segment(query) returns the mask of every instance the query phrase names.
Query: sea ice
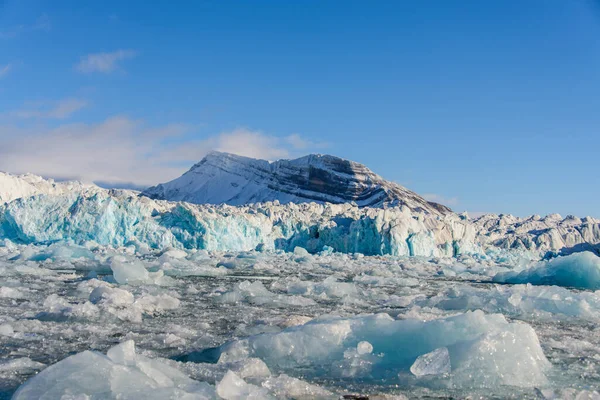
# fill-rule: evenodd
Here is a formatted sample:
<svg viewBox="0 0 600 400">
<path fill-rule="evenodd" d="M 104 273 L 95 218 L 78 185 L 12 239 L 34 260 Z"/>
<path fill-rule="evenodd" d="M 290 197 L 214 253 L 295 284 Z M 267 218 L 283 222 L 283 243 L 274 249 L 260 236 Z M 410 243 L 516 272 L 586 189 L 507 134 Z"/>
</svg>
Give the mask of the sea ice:
<svg viewBox="0 0 600 400">
<path fill-rule="evenodd" d="M 549 261 L 543 262 L 529 269 L 519 272 L 512 272 L 500 273 L 494 277 L 494 281 L 499 282 L 516 284 L 521 283 L 530 283 L 536 285 L 553 285 L 596 290 L 600 289 L 600 258 L 591 252 L 582 252 L 557 258 Z"/>
<path fill-rule="evenodd" d="M 562 287 L 532 286 L 531 284 L 510 286 L 506 285 L 498 285 L 488 288 L 478 288 L 457 284 L 428 299 L 418 298 L 414 299 L 414 303 L 423 306 L 434 307 L 444 310 L 475 310 L 480 309 L 490 313 L 501 313 L 507 316 L 537 320 L 550 321 L 558 319 L 573 318 L 596 322 L 600 322 L 600 293 L 592 292 L 574 292 Z"/>
<path fill-rule="evenodd" d="M 137 355 L 132 341 L 127 341 L 110 349 L 106 356 L 97 352 L 85 351 L 69 357 L 45 369 L 22 385 L 13 396 L 13 400 L 38 399 L 85 398 L 154 399 L 176 398 L 215 399 L 214 389 L 211 385 L 193 380 L 174 368 L 162 362 Z"/>
<path fill-rule="evenodd" d="M 529 325 L 522 323 L 508 323 L 501 314 L 485 315 L 481 310 L 452 317 L 424 322 L 413 320 L 395 320 L 386 314 L 382 314 L 344 319 L 324 319 L 311 321 L 304 325 L 290 328 L 278 333 L 262 334 L 229 343 L 220 348 L 220 362 L 240 360 L 249 357 L 260 357 L 272 370 L 292 373 L 297 367 L 314 376 L 342 375 L 376 379 L 409 370 L 419 357 L 442 347 L 446 347 L 453 365 L 452 382 L 459 387 L 492 387 L 503 385 L 528 387 L 545 384 L 547 380 L 545 374 L 551 365 L 543 354 L 536 334 Z M 356 356 L 366 358 L 357 370 L 356 363 L 349 364 L 347 358 L 358 361 L 346 351 L 354 352 L 361 341 L 367 341 L 373 346 L 373 354 L 368 353 Z M 343 370 L 352 369 L 352 376 Z M 435 358 L 431 354 L 424 359 Z"/>
<path fill-rule="evenodd" d="M 442 347 L 431 352 L 419 356 L 410 368 L 410 372 L 419 377 L 430 375 L 436 375 L 447 374 L 451 372 L 451 368 L 450 353 L 446 347 Z"/>
</svg>

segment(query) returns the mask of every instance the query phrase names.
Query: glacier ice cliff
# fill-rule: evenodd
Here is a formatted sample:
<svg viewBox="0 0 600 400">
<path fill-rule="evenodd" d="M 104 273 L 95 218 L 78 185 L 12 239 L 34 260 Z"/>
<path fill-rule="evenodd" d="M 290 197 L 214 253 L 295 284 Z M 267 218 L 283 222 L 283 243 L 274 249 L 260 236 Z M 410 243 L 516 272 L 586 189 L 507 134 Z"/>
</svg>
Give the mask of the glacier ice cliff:
<svg viewBox="0 0 600 400">
<path fill-rule="evenodd" d="M 454 213 L 435 215 L 412 211 L 406 206 L 382 208 L 363 208 L 350 204 L 288 203 L 270 202 L 236 207 L 227 205 L 197 205 L 188 203 L 153 200 L 130 191 L 89 188 L 56 194 L 43 194 L 22 198 L 0 205 L 0 238 L 24 244 L 34 244 L 70 241 L 79 244 L 90 242 L 116 247 L 127 245 L 144 246 L 155 249 L 174 248 L 236 251 L 259 250 L 277 250 L 292 251 L 299 246 L 313 253 L 328 249 L 336 252 L 375 255 L 450 257 L 462 254 L 477 254 L 482 256 L 504 257 L 510 253 L 524 254 L 533 259 L 587 250 L 597 252 L 600 247 L 600 222 L 592 218 L 561 217 L 557 216 L 519 218 L 508 215 L 487 215 L 474 220 Z"/>
<path fill-rule="evenodd" d="M 0 172 L 0 204 L 20 198 L 27 197 L 39 194 L 50 194 L 54 195 L 61 194 L 65 194 L 74 191 L 93 190 L 97 186 L 74 181 L 56 182 L 51 179 L 45 179 L 39 176 L 32 174 L 13 175 L 8 173 Z"/>
</svg>

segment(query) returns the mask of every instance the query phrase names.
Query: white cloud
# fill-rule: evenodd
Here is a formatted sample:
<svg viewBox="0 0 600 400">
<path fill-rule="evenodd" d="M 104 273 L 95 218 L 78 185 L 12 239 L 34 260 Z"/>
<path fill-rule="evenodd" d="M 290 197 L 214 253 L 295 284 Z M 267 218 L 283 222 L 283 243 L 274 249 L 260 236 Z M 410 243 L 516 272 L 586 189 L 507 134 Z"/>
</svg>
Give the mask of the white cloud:
<svg viewBox="0 0 600 400">
<path fill-rule="evenodd" d="M 161 153 L 161 157 L 165 160 L 182 159 L 188 160 L 193 163 L 199 161 L 209 150 L 216 150 L 254 158 L 264 159 L 272 161 L 277 159 L 294 157 L 299 156 L 315 147 L 310 141 L 303 139 L 300 135 L 295 135 L 300 140 L 308 145 L 302 148 L 290 144 L 288 139 L 290 136 L 282 138 L 266 134 L 260 131 L 252 130 L 245 128 L 237 128 L 230 132 L 225 132 L 205 139 L 185 142 L 183 145 L 169 149 Z"/>
<path fill-rule="evenodd" d="M 286 137 L 285 141 L 296 149 L 299 150 L 303 150 L 309 148 L 325 148 L 329 146 L 326 142 L 314 142 L 306 139 L 297 134 L 293 134 Z"/>
<path fill-rule="evenodd" d="M 0 68 L 0 78 L 2 78 L 6 76 L 11 70 L 12 68 L 11 64 L 8 64 Z"/>
<path fill-rule="evenodd" d="M 439 203 L 443 205 L 450 206 L 456 206 L 458 203 L 458 198 L 456 197 L 445 197 L 438 194 L 430 193 L 426 194 L 423 194 L 422 197 L 428 201 Z"/>
<path fill-rule="evenodd" d="M 51 28 L 51 24 L 50 20 L 47 15 L 44 14 L 37 19 L 34 23 L 28 25 L 26 24 L 16 25 L 9 28 L 5 30 L 0 31 L 0 39 L 11 39 L 25 33 L 41 30 L 44 31 L 49 31 Z"/>
<path fill-rule="evenodd" d="M 113 72 L 119 68 L 119 63 L 122 61 L 134 58 L 137 54 L 134 50 L 118 50 L 117 51 L 108 53 L 96 53 L 83 56 L 80 61 L 75 67 L 78 72 L 85 73 L 91 73 L 96 72 L 105 73 L 109 73 Z"/>
<path fill-rule="evenodd" d="M 290 153 L 288 149 L 283 146 L 279 138 L 266 135 L 258 131 L 252 131 L 240 128 L 228 133 L 224 133 L 218 136 L 216 150 L 237 154 L 250 157 L 271 160 L 289 157 Z"/>
<path fill-rule="evenodd" d="M 10 111 L 1 114 L 2 117 L 25 119 L 39 118 L 56 119 L 65 119 L 70 117 L 74 113 L 87 106 L 87 101 L 81 99 L 71 98 L 51 103 L 38 103 L 22 109 Z"/>
<path fill-rule="evenodd" d="M 57 128 L 23 128 L 0 126 L 0 170 L 18 173 L 30 172 L 50 177 L 133 184 L 144 186 L 152 185 L 174 179 L 187 170 L 211 150 L 225 151 L 253 157 L 272 159 L 297 155 L 285 140 L 256 131 L 239 129 L 198 140 L 186 140 L 185 134 L 190 132 L 190 127 L 178 124 L 172 124 L 160 127 L 148 127 L 142 122 L 123 117 L 112 117 L 100 123 L 92 124 L 65 124 Z"/>
</svg>

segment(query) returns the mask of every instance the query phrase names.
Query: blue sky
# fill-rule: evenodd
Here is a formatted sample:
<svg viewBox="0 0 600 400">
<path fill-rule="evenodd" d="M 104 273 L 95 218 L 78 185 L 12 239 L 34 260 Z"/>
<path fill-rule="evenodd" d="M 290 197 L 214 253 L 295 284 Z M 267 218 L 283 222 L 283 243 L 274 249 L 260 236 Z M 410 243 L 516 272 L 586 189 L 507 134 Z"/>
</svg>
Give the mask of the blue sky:
<svg viewBox="0 0 600 400">
<path fill-rule="evenodd" d="M 518 215 L 555 213 L 599 216 L 600 86 L 600 5 L 592 0 L 414 1 L 182 1 L 0 1 L 0 170 L 144 185 L 173 179 L 213 148 L 267 158 L 293 157 L 312 152 L 329 153 L 364 163 L 378 173 L 459 211 L 509 213 Z"/>
</svg>

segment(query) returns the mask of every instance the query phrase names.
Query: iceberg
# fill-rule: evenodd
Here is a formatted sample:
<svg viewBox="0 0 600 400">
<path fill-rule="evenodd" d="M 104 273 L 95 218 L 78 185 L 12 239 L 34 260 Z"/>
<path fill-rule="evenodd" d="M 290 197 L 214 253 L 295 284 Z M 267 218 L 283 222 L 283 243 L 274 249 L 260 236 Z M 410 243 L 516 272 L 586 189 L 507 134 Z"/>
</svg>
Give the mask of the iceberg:
<svg viewBox="0 0 600 400">
<path fill-rule="evenodd" d="M 214 387 L 206 383 L 194 381 L 176 369 L 164 363 L 136 354 L 133 341 L 127 341 L 110 349 L 106 355 L 97 352 L 85 351 L 69 357 L 45 369 L 22 385 L 13 395 L 12 400 L 31 399 L 90 398 L 151 399 L 180 398 L 215 399 Z"/>
<path fill-rule="evenodd" d="M 451 379 L 453 387 L 495 387 L 502 385 L 529 387 L 547 384 L 546 373 L 551 365 L 544 355 L 535 332 L 529 325 L 516 322 L 510 323 L 500 314 L 487 315 L 478 310 L 452 317 L 424 322 L 416 320 L 396 320 L 385 314 L 379 314 L 349 318 L 320 319 L 276 333 L 264 333 L 229 343 L 219 347 L 219 363 L 237 361 L 255 357 L 262 359 L 273 372 L 292 373 L 300 369 L 307 377 L 336 376 L 372 380 L 400 378 L 410 370 L 418 376 L 450 372 L 450 362 L 452 366 Z M 372 352 L 367 350 L 366 341 L 372 348 Z"/>
<path fill-rule="evenodd" d="M 561 257 L 548 261 L 540 263 L 534 267 L 518 272 L 506 272 L 497 274 L 494 278 L 495 282 L 516 284 L 529 283 L 535 285 L 551 285 L 596 290 L 600 289 L 600 257 L 588 251 Z"/>
</svg>

